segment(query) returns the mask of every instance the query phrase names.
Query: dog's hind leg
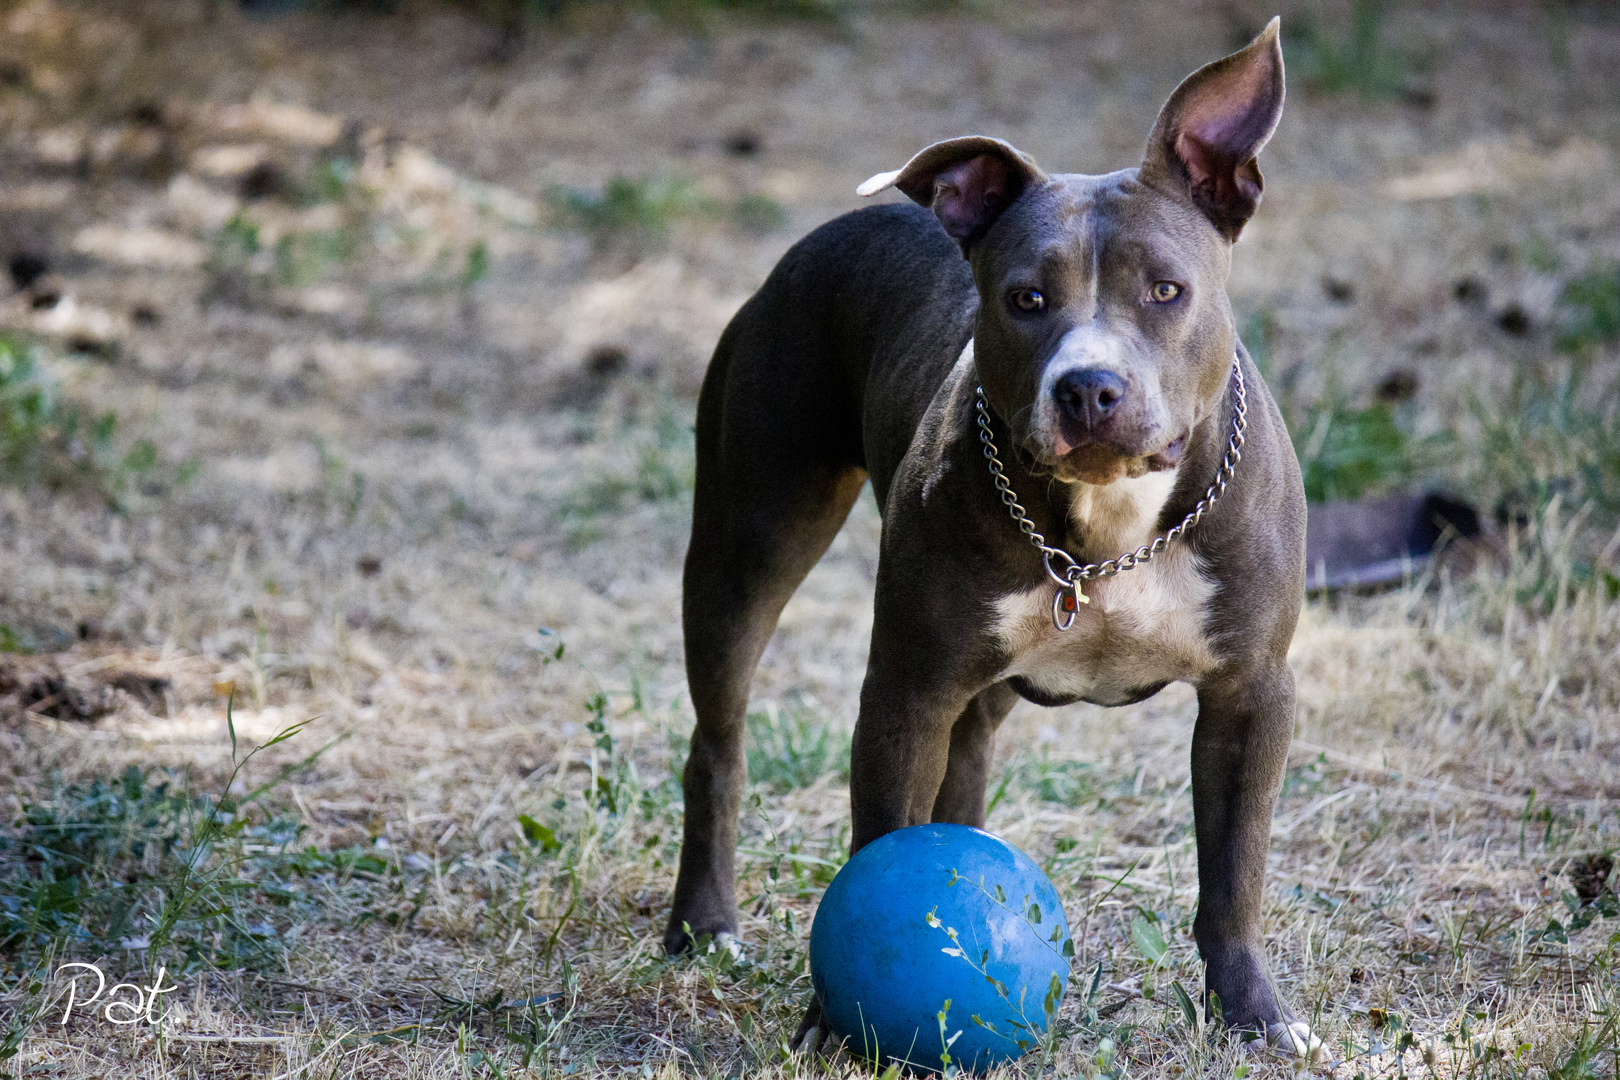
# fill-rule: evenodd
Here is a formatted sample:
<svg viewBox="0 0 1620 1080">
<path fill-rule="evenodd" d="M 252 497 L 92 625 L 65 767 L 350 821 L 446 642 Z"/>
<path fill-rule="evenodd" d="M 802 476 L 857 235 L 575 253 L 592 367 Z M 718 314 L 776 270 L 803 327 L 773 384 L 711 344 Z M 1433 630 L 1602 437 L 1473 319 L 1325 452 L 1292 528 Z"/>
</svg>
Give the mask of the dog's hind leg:
<svg viewBox="0 0 1620 1080">
<path fill-rule="evenodd" d="M 980 692 L 963 712 L 952 727 L 946 774 L 934 803 L 931 820 L 983 828 L 986 812 L 986 789 L 996 732 L 1019 696 L 1007 682 L 1000 682 Z"/>
<path fill-rule="evenodd" d="M 679 869 L 664 944 L 672 954 L 687 949 L 693 937 L 737 931 L 733 859 L 740 799 L 746 779 L 744 723 L 753 672 L 785 604 L 836 535 L 867 475 L 836 435 L 849 421 L 802 408 L 797 413 L 762 407 L 747 375 L 731 371 L 739 351 L 729 331 L 718 349 L 700 400 L 693 530 L 684 570 L 683 620 L 689 688 L 697 721 L 684 774 L 685 822 Z M 789 390 L 802 392 L 808 373 L 801 369 L 783 374 Z M 837 402 L 836 394 L 809 394 L 811 401 Z M 760 355 L 747 357 L 757 374 Z"/>
</svg>

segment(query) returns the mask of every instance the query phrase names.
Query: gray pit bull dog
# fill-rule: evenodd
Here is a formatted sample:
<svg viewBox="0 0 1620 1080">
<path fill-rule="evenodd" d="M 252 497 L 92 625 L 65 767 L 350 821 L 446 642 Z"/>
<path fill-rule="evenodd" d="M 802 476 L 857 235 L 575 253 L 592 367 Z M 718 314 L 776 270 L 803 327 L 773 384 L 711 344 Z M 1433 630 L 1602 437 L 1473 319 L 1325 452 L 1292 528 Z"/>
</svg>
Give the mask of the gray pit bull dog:
<svg viewBox="0 0 1620 1080">
<path fill-rule="evenodd" d="M 679 953 L 695 935 L 736 933 L 733 851 L 745 768 L 744 719 L 754 668 L 786 602 L 830 543 L 868 477 L 884 514 L 873 629 L 851 758 L 853 850 L 892 830 L 933 820 L 982 826 L 995 731 L 1018 697 L 1047 706 L 1083 700 L 1111 707 L 1139 701 L 1177 680 L 1198 688 L 1190 762 L 1201 892 L 1194 932 L 1206 969 L 1206 995 L 1228 1026 L 1305 1056 L 1317 1045 L 1277 993 L 1259 933 L 1270 822 L 1295 719 L 1294 684 L 1285 660 L 1303 598 L 1305 502 L 1300 473 L 1279 411 L 1237 337 L 1226 288 L 1232 245 L 1262 198 L 1256 157 L 1278 124 L 1285 90 L 1277 20 L 1247 47 L 1192 74 L 1163 106 L 1140 166 L 1104 175 L 1046 175 L 1028 155 L 997 139 L 970 136 L 936 144 L 859 187 L 863 196 L 894 186 L 913 201 L 856 211 L 823 226 L 792 248 L 722 334 L 701 390 L 697 423 L 697 485 L 682 604 L 687 664 L 697 724 L 685 773 L 684 841 L 665 947 Z M 815 1050 L 827 1035 L 813 1003 L 795 1041 Z"/>
</svg>

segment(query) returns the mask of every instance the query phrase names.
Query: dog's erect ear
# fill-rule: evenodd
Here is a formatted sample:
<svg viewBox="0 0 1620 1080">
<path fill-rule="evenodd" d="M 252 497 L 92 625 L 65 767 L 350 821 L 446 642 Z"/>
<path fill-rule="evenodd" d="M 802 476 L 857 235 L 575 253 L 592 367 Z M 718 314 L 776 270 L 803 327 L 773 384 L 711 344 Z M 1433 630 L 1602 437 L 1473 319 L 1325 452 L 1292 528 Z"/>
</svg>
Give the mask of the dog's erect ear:
<svg viewBox="0 0 1620 1080">
<path fill-rule="evenodd" d="M 873 176 L 857 188 L 858 195 L 869 196 L 894 186 L 919 205 L 932 209 L 947 232 L 966 249 L 1029 185 L 1044 182 L 1047 178 L 1032 158 L 1002 140 L 977 135 L 938 142 L 915 155 L 902 169 Z"/>
<path fill-rule="evenodd" d="M 1280 20 L 1275 17 L 1245 49 L 1205 66 L 1188 77 L 1174 92 L 1162 110 L 1148 143 L 1141 174 L 1145 182 L 1185 191 L 1222 234 L 1233 241 L 1260 204 L 1263 181 L 1255 159 L 1278 125 L 1284 102 L 1284 68 L 1279 36 Z"/>
</svg>

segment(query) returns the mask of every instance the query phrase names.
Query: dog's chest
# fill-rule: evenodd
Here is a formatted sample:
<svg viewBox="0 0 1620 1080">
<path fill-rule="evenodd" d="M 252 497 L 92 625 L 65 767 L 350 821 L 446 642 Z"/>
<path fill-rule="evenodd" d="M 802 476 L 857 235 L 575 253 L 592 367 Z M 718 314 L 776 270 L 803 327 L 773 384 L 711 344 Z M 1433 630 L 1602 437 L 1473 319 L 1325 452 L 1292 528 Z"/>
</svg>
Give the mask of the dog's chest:
<svg viewBox="0 0 1620 1080">
<path fill-rule="evenodd" d="M 1010 657 L 1001 674 L 1029 695 L 1054 702 L 1081 699 L 1104 705 L 1128 703 L 1169 682 L 1196 679 L 1217 663 L 1205 632 L 1207 609 L 1216 584 L 1189 549 L 1180 543 L 1169 546 L 1151 562 L 1084 587 L 1090 603 L 1080 605 L 1069 630 L 1058 632 L 1052 621 L 1053 586 L 1049 583 L 1001 597 L 995 604 L 992 632 Z M 1077 531 L 1088 539 L 1083 557 L 1092 560 L 1113 557 L 1151 539 L 1159 511 L 1174 484 L 1173 472 L 1079 492 L 1074 504 Z"/>
</svg>

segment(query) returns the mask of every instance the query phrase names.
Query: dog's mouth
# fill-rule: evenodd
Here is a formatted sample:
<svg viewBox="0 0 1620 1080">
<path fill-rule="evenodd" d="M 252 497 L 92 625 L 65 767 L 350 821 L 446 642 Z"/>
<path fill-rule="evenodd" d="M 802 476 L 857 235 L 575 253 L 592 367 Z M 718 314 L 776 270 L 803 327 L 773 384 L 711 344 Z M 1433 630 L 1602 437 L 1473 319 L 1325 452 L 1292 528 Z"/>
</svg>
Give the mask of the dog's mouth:
<svg viewBox="0 0 1620 1080">
<path fill-rule="evenodd" d="M 1050 473 L 1054 478 L 1064 482 L 1104 485 L 1123 479 L 1137 478 L 1149 473 L 1174 469 L 1180 462 L 1188 442 L 1188 436 L 1185 432 L 1176 436 L 1157 450 L 1145 453 L 1100 442 L 1091 442 L 1072 447 L 1060 440 L 1057 454 L 1034 454 L 1036 469 Z"/>
</svg>

